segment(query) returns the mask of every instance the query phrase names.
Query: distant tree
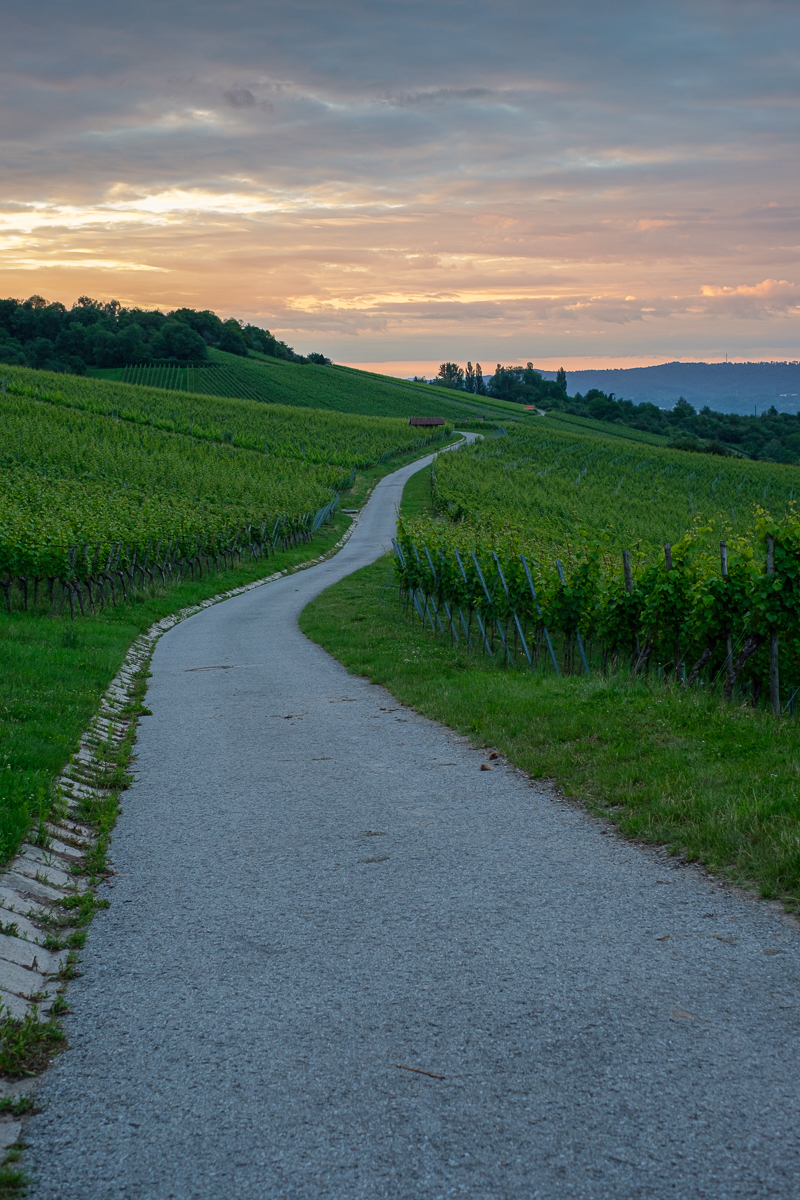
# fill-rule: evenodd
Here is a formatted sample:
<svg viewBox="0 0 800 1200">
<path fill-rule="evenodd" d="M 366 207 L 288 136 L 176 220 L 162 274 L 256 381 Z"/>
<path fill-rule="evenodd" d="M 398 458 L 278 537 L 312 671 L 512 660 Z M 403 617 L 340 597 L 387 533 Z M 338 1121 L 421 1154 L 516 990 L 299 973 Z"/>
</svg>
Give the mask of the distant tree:
<svg viewBox="0 0 800 1200">
<path fill-rule="evenodd" d="M 567 380 L 566 373 L 563 367 L 560 367 L 557 372 L 556 379 L 556 384 L 563 389 L 566 394 L 567 389 Z"/>
<path fill-rule="evenodd" d="M 445 362 L 440 365 L 439 371 L 437 377 L 437 382 L 440 386 L 444 386 L 456 389 L 462 389 L 464 385 L 464 371 L 457 363 Z"/>
<path fill-rule="evenodd" d="M 475 374 L 472 363 L 468 360 L 464 380 L 464 389 L 470 393 L 475 393 Z"/>
<path fill-rule="evenodd" d="M 314 363 L 318 365 L 331 365 L 331 359 L 320 353 L 312 352 L 306 356 L 308 362 Z"/>
<path fill-rule="evenodd" d="M 238 322 L 232 318 L 223 323 L 222 332 L 218 346 L 220 350 L 240 356 L 247 356 L 248 351 L 242 329 Z"/>
<path fill-rule="evenodd" d="M 478 395 L 486 395 L 486 387 L 480 362 L 476 362 L 474 370 L 475 375 L 474 384 L 474 392 Z"/>
<path fill-rule="evenodd" d="M 154 358 L 173 358 L 184 361 L 206 358 L 208 353 L 205 341 L 198 333 L 182 322 L 168 320 L 151 340 L 149 346 L 150 356 Z"/>
<path fill-rule="evenodd" d="M 681 420 L 691 417 L 695 417 L 697 415 L 694 407 L 681 396 L 680 396 L 673 408 L 672 412 L 673 416 Z"/>
<path fill-rule="evenodd" d="M 172 310 L 169 315 L 170 319 L 181 321 L 186 324 L 201 336 L 207 344 L 216 345 L 222 336 L 223 324 L 220 318 L 214 312 L 207 310 L 198 311 L 185 308 Z"/>
</svg>

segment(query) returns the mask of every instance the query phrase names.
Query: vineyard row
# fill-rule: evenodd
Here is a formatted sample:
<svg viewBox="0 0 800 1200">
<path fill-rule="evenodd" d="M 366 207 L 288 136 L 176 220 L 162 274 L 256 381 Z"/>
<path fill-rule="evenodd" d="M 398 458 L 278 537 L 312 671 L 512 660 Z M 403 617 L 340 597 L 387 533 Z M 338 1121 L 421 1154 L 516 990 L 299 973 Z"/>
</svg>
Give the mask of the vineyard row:
<svg viewBox="0 0 800 1200">
<path fill-rule="evenodd" d="M 270 530 L 265 521 L 258 529 L 250 525 L 240 529 L 198 534 L 191 538 L 180 535 L 142 545 L 135 542 L 72 546 L 65 548 L 60 572 L 53 574 L 5 574 L 0 580 L 5 595 L 6 611 L 12 613 L 12 593 L 20 596 L 22 608 L 27 612 L 30 600 L 36 607 L 41 584 L 47 584 L 51 618 L 57 615 L 68 600 L 71 619 L 75 619 L 77 607 L 82 615 L 132 598 L 138 585 L 141 591 L 154 590 L 160 578 L 162 587 L 179 584 L 186 577 L 203 579 L 203 572 L 241 565 L 246 556 L 250 561 L 268 558 L 279 550 L 285 550 L 310 541 L 314 534 L 333 514 L 339 502 L 338 494 L 319 511 L 292 518 L 282 514 Z"/>
<path fill-rule="evenodd" d="M 400 528 L 395 544 L 397 575 L 402 597 L 424 627 L 481 651 L 500 665 L 533 667 L 548 661 L 556 673 L 597 669 L 615 674 L 626 662 L 633 678 L 674 680 L 684 688 L 723 681 L 723 694 L 731 700 L 748 688 L 753 703 L 766 693 L 774 713 L 793 703 L 795 688 L 780 690 L 778 657 L 785 677 L 800 680 L 800 521 L 793 506 L 780 522 L 762 513 L 750 535 L 713 547 L 708 539 L 711 529 L 697 526 L 678 543 L 664 546 L 663 553 L 633 552 L 609 553 L 602 543 L 585 542 L 554 558 L 521 543 L 513 534 L 492 538 L 482 528 L 410 522 Z"/>
</svg>

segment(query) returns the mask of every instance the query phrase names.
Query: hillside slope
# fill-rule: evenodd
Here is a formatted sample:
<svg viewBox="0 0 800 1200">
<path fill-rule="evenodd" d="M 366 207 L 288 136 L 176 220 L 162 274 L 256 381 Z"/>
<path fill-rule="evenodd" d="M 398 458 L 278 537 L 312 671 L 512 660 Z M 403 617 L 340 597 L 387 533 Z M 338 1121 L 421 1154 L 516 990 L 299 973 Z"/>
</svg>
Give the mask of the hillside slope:
<svg viewBox="0 0 800 1200">
<path fill-rule="evenodd" d="M 160 364 L 91 371 L 93 376 L 115 381 L 201 394 L 225 396 L 348 413 L 408 418 L 414 416 L 439 416 L 453 422 L 524 420 L 531 419 L 519 405 L 335 365 L 300 364 L 252 352 L 247 358 L 211 349 L 208 364 Z"/>
</svg>

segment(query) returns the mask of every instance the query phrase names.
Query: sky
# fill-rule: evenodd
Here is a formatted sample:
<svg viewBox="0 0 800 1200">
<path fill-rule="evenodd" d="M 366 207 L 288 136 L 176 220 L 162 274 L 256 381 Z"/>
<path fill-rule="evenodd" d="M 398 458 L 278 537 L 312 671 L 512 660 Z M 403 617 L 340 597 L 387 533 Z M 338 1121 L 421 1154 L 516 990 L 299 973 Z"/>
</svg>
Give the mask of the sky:
<svg viewBox="0 0 800 1200">
<path fill-rule="evenodd" d="M 800 157 L 798 150 L 800 7 L 797 1 L 495 0 L 291 0 L 141 0 L 126 6 L 91 0 L 38 0 L 35 5 L 4 5 L 0 117 L 0 296 L 38 295 L 70 305 L 81 293 L 143 307 L 206 307 L 265 326 L 302 352 L 321 351 L 340 362 L 390 367 L 395 374 L 432 373 L 440 361 L 533 362 L 545 368 L 636 365 L 674 360 L 800 359 Z"/>
</svg>

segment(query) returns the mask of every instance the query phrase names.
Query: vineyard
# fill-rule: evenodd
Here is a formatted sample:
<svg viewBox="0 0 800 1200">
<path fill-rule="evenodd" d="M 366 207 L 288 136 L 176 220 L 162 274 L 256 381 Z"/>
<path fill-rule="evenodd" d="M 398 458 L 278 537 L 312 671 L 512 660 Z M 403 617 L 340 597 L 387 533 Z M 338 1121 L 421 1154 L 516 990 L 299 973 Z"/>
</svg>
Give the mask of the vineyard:
<svg viewBox="0 0 800 1200">
<path fill-rule="evenodd" d="M 448 421 L 462 422 L 484 419 L 490 421 L 533 420 L 519 405 L 493 399 L 334 365 L 299 364 L 254 353 L 246 358 L 212 349 L 209 361 L 202 364 L 147 364 L 99 372 L 106 380 L 148 387 L 257 400 L 262 402 L 364 415 L 377 415 L 404 418 L 423 415 L 444 417 Z"/>
<path fill-rule="evenodd" d="M 354 467 L 361 467 L 427 443 L 403 420 L 312 410 L 302 410 L 286 405 L 265 405 L 256 401 L 198 395 L 3 366 L 0 370 L 0 395 L 34 400 L 74 412 L 82 411 L 118 421 L 189 436 L 194 439 L 252 450 L 277 458 L 287 458 L 340 466 L 349 474 Z M 5 437 L 0 446 L 0 454 L 6 455 L 8 443 Z"/>
<path fill-rule="evenodd" d="M 7 611 L 47 604 L 53 613 L 68 601 L 71 613 L 126 598 L 137 582 L 144 587 L 176 580 L 242 559 L 267 556 L 276 548 L 308 539 L 335 507 L 339 492 L 350 483 L 354 470 L 429 443 L 403 421 L 329 414 L 242 401 L 174 394 L 6 367 L 0 400 L 3 419 L 0 453 L 0 581 Z M 450 434 L 447 426 L 436 438 Z"/>
<path fill-rule="evenodd" d="M 435 504 L 446 520 L 406 522 L 397 539 L 397 572 L 411 615 L 436 634 L 462 642 L 507 666 L 544 666 L 556 672 L 626 671 L 635 677 L 678 681 L 682 687 L 721 685 L 727 698 L 769 696 L 773 711 L 793 707 L 800 676 L 800 521 L 794 505 L 794 468 L 732 460 L 706 460 L 676 451 L 600 442 L 593 438 L 560 433 L 541 438 L 519 433 L 439 458 L 432 481 Z"/>
</svg>

